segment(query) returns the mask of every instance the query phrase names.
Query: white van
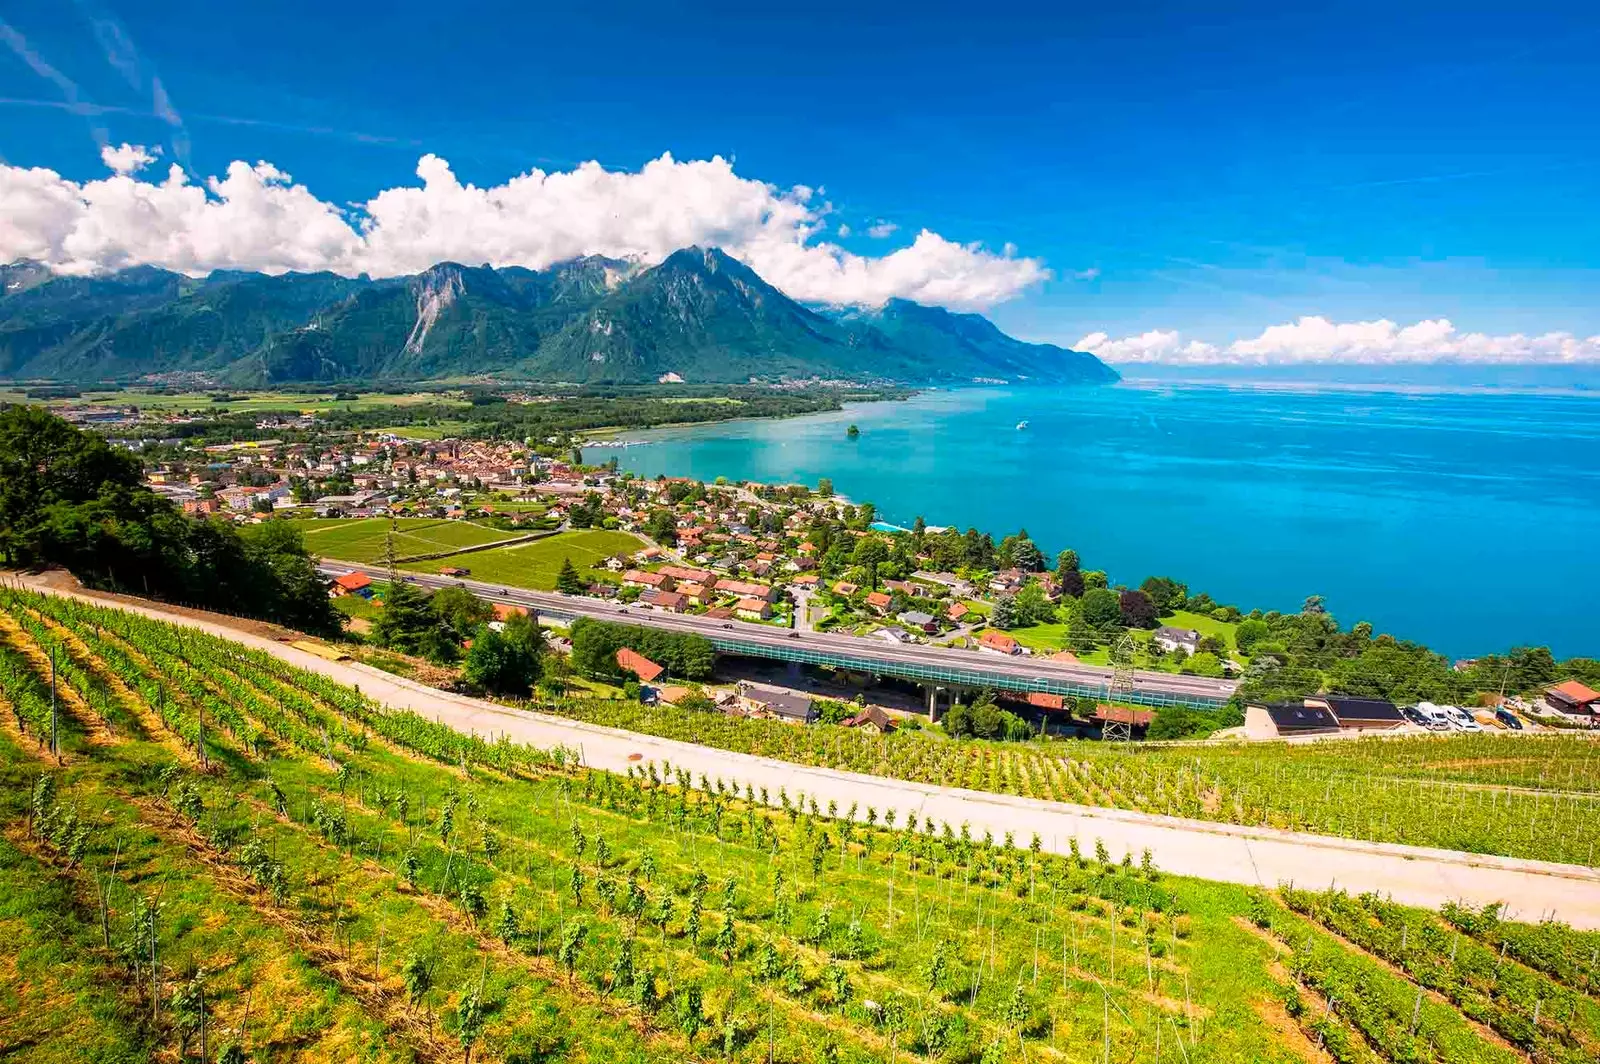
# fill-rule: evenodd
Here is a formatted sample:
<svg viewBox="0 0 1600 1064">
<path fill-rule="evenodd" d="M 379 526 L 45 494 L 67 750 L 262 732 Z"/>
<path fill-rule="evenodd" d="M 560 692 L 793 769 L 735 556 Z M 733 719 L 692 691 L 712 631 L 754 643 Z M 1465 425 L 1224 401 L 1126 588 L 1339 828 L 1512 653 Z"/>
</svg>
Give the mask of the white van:
<svg viewBox="0 0 1600 1064">
<path fill-rule="evenodd" d="M 1447 715 L 1450 723 L 1460 730 L 1468 732 L 1479 732 L 1483 730 L 1482 725 L 1477 722 L 1472 715 L 1463 708 L 1452 705 L 1441 707 Z"/>
<path fill-rule="evenodd" d="M 1415 709 L 1427 722 L 1428 729 L 1432 731 L 1447 731 L 1452 730 L 1452 720 L 1445 708 L 1428 701 L 1422 701 L 1417 704 Z"/>
</svg>

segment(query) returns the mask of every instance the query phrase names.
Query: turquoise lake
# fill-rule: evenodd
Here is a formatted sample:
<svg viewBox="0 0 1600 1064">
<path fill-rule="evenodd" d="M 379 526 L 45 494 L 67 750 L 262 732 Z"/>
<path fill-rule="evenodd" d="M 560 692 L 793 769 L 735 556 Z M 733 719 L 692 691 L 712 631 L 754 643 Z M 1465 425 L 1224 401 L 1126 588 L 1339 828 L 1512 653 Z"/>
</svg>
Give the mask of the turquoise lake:
<svg viewBox="0 0 1600 1064">
<path fill-rule="evenodd" d="M 856 404 L 833 414 L 634 433 L 627 448 L 589 450 L 591 462 L 613 456 L 635 473 L 811 484 L 830 476 L 838 493 L 876 504 L 881 519 L 908 527 L 920 513 L 930 525 L 975 526 L 999 538 L 1024 526 L 1049 556 L 1070 545 L 1087 568 L 1107 570 L 1113 582 L 1135 585 L 1149 575 L 1170 575 L 1239 608 L 1297 610 L 1307 594 L 1320 594 L 1343 624 L 1367 619 L 1381 632 L 1421 641 L 1451 656 L 1470 656 L 1520 645 L 1549 645 L 1558 656 L 1600 654 L 1600 563 L 1600 394 L 1333 388 L 1287 384 L 1199 384 L 1154 380 L 1073 389 L 979 388 L 924 392 L 907 401 Z"/>
</svg>

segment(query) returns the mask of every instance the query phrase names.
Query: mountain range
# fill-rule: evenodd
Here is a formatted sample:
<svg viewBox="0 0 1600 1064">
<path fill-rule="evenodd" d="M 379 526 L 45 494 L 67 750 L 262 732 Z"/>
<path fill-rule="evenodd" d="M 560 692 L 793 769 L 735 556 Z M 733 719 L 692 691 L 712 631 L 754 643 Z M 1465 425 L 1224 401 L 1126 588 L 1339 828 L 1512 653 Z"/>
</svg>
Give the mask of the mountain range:
<svg viewBox="0 0 1600 1064">
<path fill-rule="evenodd" d="M 413 276 L 377 279 L 321 273 L 272 275 L 222 270 L 199 279 L 145 265 L 94 277 L 61 276 L 32 261 L 0 266 L 0 378 L 78 382 L 121 380 L 174 372 L 198 372 L 235 387 L 293 382 L 436 379 L 486 374 L 533 381 L 585 383 L 706 382 L 820 378 L 921 383 L 988 381 L 1063 383 L 1115 381 L 1118 375 L 1091 354 L 1013 339 L 984 318 L 895 299 L 876 309 L 808 307 L 789 298 L 721 249 L 690 247 L 651 267 L 592 255 L 537 270 L 442 263 Z"/>
</svg>

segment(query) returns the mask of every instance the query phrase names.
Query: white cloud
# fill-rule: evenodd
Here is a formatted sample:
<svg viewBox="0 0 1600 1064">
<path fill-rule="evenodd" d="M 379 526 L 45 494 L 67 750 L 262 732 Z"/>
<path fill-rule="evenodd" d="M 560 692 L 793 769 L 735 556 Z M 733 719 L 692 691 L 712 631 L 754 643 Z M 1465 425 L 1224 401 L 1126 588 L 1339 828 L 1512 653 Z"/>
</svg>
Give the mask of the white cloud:
<svg viewBox="0 0 1600 1064">
<path fill-rule="evenodd" d="M 1177 331 L 1156 330 L 1115 340 L 1102 331 L 1085 336 L 1073 347 L 1088 351 L 1109 362 L 1250 365 L 1316 363 L 1398 364 L 1452 360 L 1516 364 L 1587 362 L 1600 361 L 1600 335 L 1583 338 L 1568 332 L 1550 332 L 1538 335 L 1462 333 L 1447 319 L 1426 320 L 1404 327 L 1388 320 L 1336 323 L 1317 315 L 1266 328 L 1256 337 L 1219 345 L 1197 340 L 1184 340 Z"/>
<path fill-rule="evenodd" d="M 1073 279 L 1084 281 L 1092 281 L 1097 279 L 1101 274 L 1101 269 L 1096 266 L 1077 271 L 1072 274 Z"/>
<path fill-rule="evenodd" d="M 224 177 L 194 183 L 175 165 L 163 181 L 135 175 L 151 159 L 140 147 L 125 145 L 103 156 L 113 176 L 77 183 L 46 169 L 0 165 L 0 261 L 35 257 L 61 272 L 84 274 L 146 263 L 197 275 L 214 269 L 319 270 L 387 276 L 414 273 L 443 260 L 538 268 L 588 253 L 655 262 L 688 245 L 721 246 L 795 299 L 873 306 L 895 296 L 962 309 L 982 309 L 1010 298 L 1051 276 L 1040 259 L 1019 258 L 1009 244 L 999 254 L 923 230 L 911 245 L 878 257 L 858 256 L 824 239 L 830 207 L 808 186 L 786 190 L 739 176 L 722 157 L 681 162 L 665 154 L 636 172 L 608 171 L 593 161 L 561 173 L 533 170 L 490 188 L 461 183 L 445 159 L 425 154 L 415 168 L 421 184 L 389 188 L 343 212 L 267 162 L 230 164 Z"/>
<path fill-rule="evenodd" d="M 886 238 L 898 230 L 899 226 L 894 223 L 883 220 L 879 220 L 878 222 L 867 229 L 867 233 L 871 238 L 880 239 Z"/>
<path fill-rule="evenodd" d="M 120 147 L 104 146 L 100 153 L 102 161 L 115 173 L 121 175 L 131 174 L 154 162 L 160 153 L 159 146 L 149 151 L 142 145 L 134 145 L 124 142 Z"/>
<path fill-rule="evenodd" d="M 837 228 L 837 233 L 840 238 L 846 238 L 850 236 L 852 231 L 850 226 L 845 223 L 841 223 Z"/>
</svg>

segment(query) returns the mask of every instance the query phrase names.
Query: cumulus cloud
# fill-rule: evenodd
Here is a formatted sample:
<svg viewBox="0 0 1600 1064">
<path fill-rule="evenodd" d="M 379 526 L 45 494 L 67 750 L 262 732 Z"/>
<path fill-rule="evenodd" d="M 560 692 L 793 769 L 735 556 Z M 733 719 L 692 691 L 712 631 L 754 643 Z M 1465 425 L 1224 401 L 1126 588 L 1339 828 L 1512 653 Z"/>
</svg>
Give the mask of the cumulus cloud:
<svg viewBox="0 0 1600 1064">
<path fill-rule="evenodd" d="M 858 256 L 824 239 L 830 207 L 808 186 L 785 190 L 737 175 L 725 159 L 679 161 L 666 153 L 636 172 L 610 171 L 592 161 L 560 173 L 532 170 L 489 188 L 461 182 L 445 159 L 424 154 L 415 170 L 420 183 L 390 188 L 342 211 L 268 162 L 232 162 L 224 175 L 196 183 L 174 165 L 162 180 L 137 174 L 154 156 L 138 145 L 125 145 L 103 153 L 112 176 L 79 183 L 47 169 L 0 165 L 0 259 L 37 258 L 60 272 L 86 274 L 146 263 L 196 275 L 223 267 L 264 271 L 317 270 L 390 276 L 417 272 L 441 261 L 542 267 L 581 255 L 597 254 L 652 263 L 687 245 L 721 246 L 795 299 L 840 304 L 877 305 L 894 296 L 961 309 L 984 309 L 1050 277 L 1041 260 L 1019 257 L 1009 244 L 997 253 L 923 230 L 909 246 L 875 257 Z"/>
<path fill-rule="evenodd" d="M 131 174 L 154 162 L 160 153 L 159 146 L 148 150 L 142 145 L 134 145 L 124 142 L 120 147 L 104 146 L 100 153 L 102 161 L 116 174 L 125 175 Z"/>
<path fill-rule="evenodd" d="M 882 220 L 881 220 L 867 229 L 867 234 L 871 237 L 877 239 L 882 239 L 888 237 L 898 230 L 899 226 L 894 223 Z"/>
<path fill-rule="evenodd" d="M 1457 360 L 1506 364 L 1600 362 L 1600 335 L 1583 338 L 1568 332 L 1496 335 L 1460 332 L 1448 319 L 1425 320 L 1405 327 L 1387 320 L 1338 323 L 1317 315 L 1266 328 L 1258 336 L 1220 344 L 1185 339 L 1176 331 L 1155 330 L 1114 340 L 1104 332 L 1089 333 L 1074 346 L 1110 362 L 1233 365 L 1256 365 L 1314 363 L 1398 364 Z"/>
</svg>

